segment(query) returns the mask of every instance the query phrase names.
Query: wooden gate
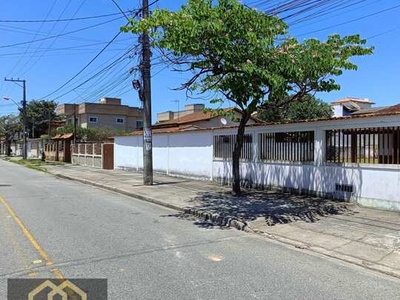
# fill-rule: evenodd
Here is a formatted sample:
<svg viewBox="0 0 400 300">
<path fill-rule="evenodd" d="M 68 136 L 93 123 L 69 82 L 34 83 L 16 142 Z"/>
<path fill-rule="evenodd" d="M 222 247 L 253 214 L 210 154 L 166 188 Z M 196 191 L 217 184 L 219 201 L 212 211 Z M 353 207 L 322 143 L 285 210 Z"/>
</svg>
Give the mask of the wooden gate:
<svg viewBox="0 0 400 300">
<path fill-rule="evenodd" d="M 114 169 L 114 144 L 112 143 L 105 143 L 101 146 L 103 146 L 103 164 L 102 168 L 105 169 Z"/>
</svg>

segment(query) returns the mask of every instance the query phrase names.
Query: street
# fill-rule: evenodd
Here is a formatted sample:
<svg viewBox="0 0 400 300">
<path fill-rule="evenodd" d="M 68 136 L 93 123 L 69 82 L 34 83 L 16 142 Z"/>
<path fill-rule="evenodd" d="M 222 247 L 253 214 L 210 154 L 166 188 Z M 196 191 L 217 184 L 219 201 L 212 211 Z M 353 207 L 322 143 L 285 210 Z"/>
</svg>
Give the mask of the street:
<svg viewBox="0 0 400 300">
<path fill-rule="evenodd" d="M 83 184 L 56 178 L 51 175 L 0 160 L 0 299 L 6 299 L 7 278 L 108 278 L 108 299 L 359 299 L 400 299 L 400 280 L 349 264 L 276 243 L 261 237 L 232 229 L 209 228 L 193 221 L 177 218 L 176 211 Z"/>
</svg>

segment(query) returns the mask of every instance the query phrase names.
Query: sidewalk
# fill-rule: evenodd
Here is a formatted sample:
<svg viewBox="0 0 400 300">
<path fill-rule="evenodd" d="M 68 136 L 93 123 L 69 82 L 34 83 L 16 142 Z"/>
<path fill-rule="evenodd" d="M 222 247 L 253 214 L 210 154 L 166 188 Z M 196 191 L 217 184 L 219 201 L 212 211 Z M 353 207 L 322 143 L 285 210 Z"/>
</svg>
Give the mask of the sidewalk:
<svg viewBox="0 0 400 300">
<path fill-rule="evenodd" d="M 400 213 L 363 208 L 350 204 L 322 199 L 263 191 L 252 191 L 239 198 L 232 197 L 229 192 L 230 188 L 210 182 L 165 176 L 154 174 L 154 186 L 143 186 L 141 173 L 118 170 L 104 170 L 78 166 L 66 165 L 64 166 L 46 166 L 48 172 L 59 177 L 78 181 L 121 193 L 130 196 L 178 210 L 177 217 L 193 219 L 193 215 L 203 220 L 194 223 L 201 227 L 229 226 L 255 233 L 292 245 L 305 251 L 313 251 L 394 276 L 400 277 Z"/>
</svg>

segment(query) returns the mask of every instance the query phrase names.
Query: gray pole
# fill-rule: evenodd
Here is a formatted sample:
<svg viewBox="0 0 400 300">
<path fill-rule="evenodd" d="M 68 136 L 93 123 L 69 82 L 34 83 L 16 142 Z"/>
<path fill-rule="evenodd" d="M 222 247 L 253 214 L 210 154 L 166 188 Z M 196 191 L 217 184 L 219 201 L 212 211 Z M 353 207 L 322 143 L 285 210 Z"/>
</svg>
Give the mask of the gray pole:
<svg viewBox="0 0 400 300">
<path fill-rule="evenodd" d="M 27 136 L 26 132 L 27 128 L 26 127 L 27 123 L 27 119 L 26 104 L 27 104 L 26 99 L 26 80 L 24 80 L 22 81 L 23 85 L 23 100 L 22 104 L 23 112 L 23 132 L 24 136 L 23 137 L 24 141 L 23 154 L 23 158 L 26 159 L 27 159 Z"/>
<path fill-rule="evenodd" d="M 9 79 L 5 78 L 4 80 L 16 83 L 22 83 L 23 93 L 22 107 L 23 127 L 23 159 L 27 159 L 27 142 L 26 127 L 27 123 L 26 116 L 26 103 L 27 105 L 26 96 L 26 80 L 16 79 L 12 79 L 14 78 Z"/>
<path fill-rule="evenodd" d="M 76 110 L 77 106 L 78 105 L 74 104 L 74 120 L 73 127 L 74 125 L 73 132 L 73 143 L 76 144 L 76 139 L 77 123 L 77 112 Z"/>
<path fill-rule="evenodd" d="M 143 185 L 153 185 L 153 172 L 152 149 L 152 131 L 151 126 L 152 122 L 151 117 L 151 85 L 150 64 L 150 60 L 151 54 L 149 36 L 146 30 L 142 35 L 142 69 L 143 91 L 143 160 Z M 147 18 L 149 14 L 148 0 L 143 0 L 143 18 Z"/>
<path fill-rule="evenodd" d="M 33 117 L 32 120 L 32 136 L 30 137 L 35 138 L 35 121 Z"/>
</svg>

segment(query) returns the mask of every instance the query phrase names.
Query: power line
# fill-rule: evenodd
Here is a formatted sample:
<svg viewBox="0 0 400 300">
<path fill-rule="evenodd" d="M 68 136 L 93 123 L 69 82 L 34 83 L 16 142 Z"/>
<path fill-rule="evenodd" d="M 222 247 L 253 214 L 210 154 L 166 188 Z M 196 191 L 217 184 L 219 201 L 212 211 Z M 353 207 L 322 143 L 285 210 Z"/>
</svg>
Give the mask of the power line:
<svg viewBox="0 0 400 300">
<path fill-rule="evenodd" d="M 0 20 L 0 23 L 45 23 L 62 22 L 77 21 L 95 19 L 104 18 L 113 16 L 120 15 L 120 13 L 113 13 L 111 14 L 107 14 L 92 16 L 83 17 L 75 18 L 55 19 L 46 20 Z M 124 11 L 124 13 L 131 13 L 131 11 Z"/>
<path fill-rule="evenodd" d="M 67 85 L 84 71 L 88 67 L 100 56 L 102 52 L 104 52 L 109 45 L 122 33 L 118 32 L 112 39 L 91 61 L 87 64 L 76 74 L 65 83 L 61 86 L 55 90 L 44 97 L 42 97 L 42 99 L 47 98 L 52 95 L 53 95 Z M 147 9 L 152 5 L 158 2 L 160 0 L 156 0 L 151 3 L 144 6 L 136 11 L 136 12 L 132 18 L 134 18 L 138 16 L 142 11 Z M 60 96 L 55 99 L 57 99 L 73 91 L 71 89 Z M 128 22 L 126 25 L 130 23 Z"/>
<path fill-rule="evenodd" d="M 120 31 L 92 58 L 81 70 L 68 80 L 62 85 L 58 88 L 52 92 L 43 97 L 41 97 L 41 99 L 45 99 L 54 94 L 60 90 L 77 77 L 85 70 L 102 54 L 111 44 L 121 33 L 121 31 Z"/>
<path fill-rule="evenodd" d="M 116 5 L 114 6 L 118 6 L 117 7 L 121 13 L 127 20 L 128 22 L 129 20 L 129 19 L 125 13 L 118 4 L 115 0 L 110 0 Z"/>
<path fill-rule="evenodd" d="M 89 78 L 79 84 L 73 88 L 69 90 L 61 95 L 53 99 L 56 100 L 68 94 L 73 91 L 82 86 L 88 82 L 95 78 L 101 74 L 106 70 L 108 70 L 114 65 L 120 61 L 126 54 L 125 52 L 124 55 L 121 56 L 105 67 Z M 48 97 L 44 97 L 42 98 L 46 98 Z"/>
<path fill-rule="evenodd" d="M 8 74 L 7 76 L 9 76 L 20 64 L 22 60 L 22 57 L 26 54 L 22 55 L 14 66 Z M 47 13 L 45 17 L 45 19 L 47 19 L 54 8 L 57 2 L 57 0 L 54 0 L 53 3 Z M 34 36 L 31 41 L 35 40 L 38 35 L 40 32 L 42 28 L 44 23 L 41 23 L 39 29 L 35 32 Z M 28 44 L 28 46 L 25 50 L 25 53 L 29 50 L 32 44 Z M 2 84 L 1 88 L 3 86 Z"/>
<path fill-rule="evenodd" d="M 400 8 L 400 5 L 398 5 L 382 10 L 360 17 L 350 20 L 336 24 L 329 26 L 316 30 L 298 35 L 296 36 L 302 36 L 306 35 L 323 31 L 331 28 L 340 26 L 348 24 L 374 16 L 392 10 L 399 8 Z"/>
<path fill-rule="evenodd" d="M 37 39 L 32 41 L 16 43 L 14 44 L 4 45 L 0 46 L 1 50 L 3 48 L 8 48 L 17 46 L 22 45 L 29 44 L 42 41 L 51 39 L 56 38 L 74 33 L 80 32 L 85 30 L 101 26 L 105 24 L 110 23 L 117 20 L 121 19 L 123 17 L 118 17 L 111 20 L 104 22 L 99 23 L 89 26 L 79 29 L 71 31 L 61 34 L 50 36 L 45 38 Z"/>
<path fill-rule="evenodd" d="M 21 76 L 24 75 L 30 70 L 40 61 L 47 51 L 41 53 L 40 57 L 39 57 L 23 72 Z M 72 17 L 76 17 L 75 16 L 79 11 L 86 1 L 87 0 L 83 0 L 78 7 Z M 35 52 L 24 65 L 25 67 L 28 66 L 29 62 L 31 62 L 37 52 Z M 52 45 L 57 41 L 58 37 L 57 37 L 52 40 L 51 40 L 50 44 L 47 48 L 47 50 L 51 48 Z M 61 13 L 59 19 L 63 15 L 70 4 L 70 0 L 67 5 L 66 5 Z M 62 34 L 66 29 L 70 23 L 71 22 L 67 22 L 61 31 Z M 50 34 L 56 26 L 56 22 L 52 27 L 48 33 Z M 43 41 L 42 41 L 40 45 L 35 49 L 37 50 L 42 45 Z"/>
</svg>

